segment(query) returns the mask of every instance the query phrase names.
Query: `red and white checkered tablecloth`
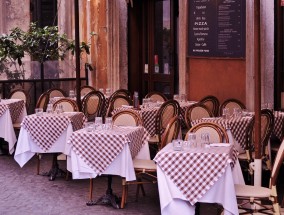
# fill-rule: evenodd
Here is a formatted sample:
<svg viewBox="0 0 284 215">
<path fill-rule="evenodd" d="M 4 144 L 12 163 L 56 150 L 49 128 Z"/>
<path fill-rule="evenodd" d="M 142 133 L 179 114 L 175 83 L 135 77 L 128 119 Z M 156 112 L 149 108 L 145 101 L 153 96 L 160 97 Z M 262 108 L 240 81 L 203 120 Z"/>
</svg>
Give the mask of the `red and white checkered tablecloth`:
<svg viewBox="0 0 284 215">
<path fill-rule="evenodd" d="M 22 123 L 23 128 L 26 129 L 33 140 L 40 148 L 46 152 L 49 150 L 54 143 L 59 138 L 63 131 L 67 129 L 69 123 L 71 123 L 74 131 L 82 128 L 84 123 L 86 120 L 84 114 L 80 112 L 74 113 L 52 114 L 45 114 L 41 116 L 36 116 L 35 114 L 31 115 L 25 117 Z"/>
<path fill-rule="evenodd" d="M 75 153 L 89 166 L 98 174 L 102 174 L 105 170 L 114 160 L 123 149 L 125 146 L 125 144 L 129 144 L 129 146 L 132 158 L 136 156 L 149 137 L 148 132 L 142 127 L 118 127 L 114 126 L 112 130 L 96 130 L 92 132 L 87 132 L 84 128 L 78 131 L 73 133 L 68 141 L 69 144 L 72 144 L 72 148 Z"/>
<path fill-rule="evenodd" d="M 22 112 L 24 108 L 25 104 L 24 100 L 16 100 L 11 102 L 7 100 L 6 99 L 4 104 L 4 101 L 0 103 L 0 116 L 4 114 L 7 109 L 9 109 L 12 121 L 14 123 L 16 122 Z"/>
<path fill-rule="evenodd" d="M 190 203 L 193 206 L 199 199 L 203 197 L 206 193 L 214 184 L 224 173 L 228 164 L 234 164 L 237 158 L 238 153 L 233 145 L 226 147 L 195 148 L 188 151 L 173 151 L 171 144 L 167 148 L 168 150 L 164 150 L 165 148 L 158 153 L 154 159 L 159 166 L 165 174 L 169 176 L 172 181 L 183 194 Z"/>
<path fill-rule="evenodd" d="M 211 122 L 216 123 L 220 125 L 225 129 L 230 128 L 231 131 L 233 136 L 243 149 L 245 149 L 245 137 L 246 131 L 252 119 L 252 117 L 233 117 L 227 120 L 221 117 L 213 118 L 215 117 L 211 118 L 208 118 L 200 119 L 192 121 L 192 125 L 194 126 L 200 123 L 205 122 Z"/>
<path fill-rule="evenodd" d="M 283 139 L 284 135 L 284 112 L 276 111 L 274 113 L 274 120 L 275 118 L 274 125 L 274 131 L 273 131 L 277 138 L 279 138 L 280 142 Z"/>
</svg>

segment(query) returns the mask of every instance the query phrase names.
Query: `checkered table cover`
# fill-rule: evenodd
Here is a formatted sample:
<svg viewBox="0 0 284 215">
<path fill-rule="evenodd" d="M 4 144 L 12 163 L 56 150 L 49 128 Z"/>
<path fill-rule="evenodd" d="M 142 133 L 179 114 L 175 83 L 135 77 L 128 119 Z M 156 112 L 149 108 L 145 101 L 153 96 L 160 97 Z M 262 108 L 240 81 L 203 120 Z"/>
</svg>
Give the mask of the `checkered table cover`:
<svg viewBox="0 0 284 215">
<path fill-rule="evenodd" d="M 0 116 L 2 116 L 5 112 L 8 108 L 9 109 L 12 121 L 14 123 L 16 122 L 22 112 L 24 108 L 25 103 L 24 100 L 19 100 L 11 102 L 6 102 L 7 100 L 4 102 L 6 103 L 2 102 L 0 104 Z"/>
<path fill-rule="evenodd" d="M 276 111 L 274 113 L 274 120 L 275 118 L 274 125 L 274 131 L 273 131 L 277 138 L 279 138 L 279 140 L 282 140 L 284 135 L 284 112 Z"/>
<path fill-rule="evenodd" d="M 26 129 L 33 140 L 40 148 L 46 152 L 48 152 L 51 147 L 54 143 L 59 138 L 63 131 L 67 129 L 69 123 L 72 123 L 73 131 L 75 131 L 82 128 L 84 123 L 86 120 L 84 114 L 80 112 L 76 113 L 72 113 L 54 114 L 45 114 L 41 116 L 36 116 L 35 114 L 31 115 L 25 117 L 22 123 L 23 128 Z"/>
<path fill-rule="evenodd" d="M 195 120 L 192 121 L 192 126 L 194 126 L 200 123 L 205 122 L 211 122 L 216 123 L 220 125 L 227 130 L 229 127 L 235 139 L 240 145 L 244 150 L 245 148 L 245 136 L 246 130 L 250 123 L 252 119 L 252 117 L 233 117 L 229 119 L 224 119 L 220 117 L 216 117 L 218 118 L 206 118 Z"/>
<path fill-rule="evenodd" d="M 232 168 L 237 158 L 238 153 L 233 145 L 226 147 L 195 148 L 188 151 L 173 151 L 173 149 L 169 150 L 162 150 L 158 153 L 154 159 L 159 166 L 166 175 L 170 177 L 173 182 L 183 194 L 190 203 L 193 206 L 199 199 L 203 197 L 206 193 L 214 184 L 224 173 L 228 164 L 231 164 Z"/>
<path fill-rule="evenodd" d="M 129 144 L 130 149 L 132 158 L 136 156 L 142 147 L 147 141 L 149 137 L 148 132 L 142 127 L 118 127 L 114 126 L 112 130 L 96 130 L 92 132 L 85 131 L 87 129 L 82 129 L 73 133 L 68 141 L 68 144 L 72 144 L 72 148 L 75 153 L 89 166 L 99 175 L 103 173 L 106 169 L 114 160 L 123 149 L 125 146 L 125 144 Z"/>
</svg>

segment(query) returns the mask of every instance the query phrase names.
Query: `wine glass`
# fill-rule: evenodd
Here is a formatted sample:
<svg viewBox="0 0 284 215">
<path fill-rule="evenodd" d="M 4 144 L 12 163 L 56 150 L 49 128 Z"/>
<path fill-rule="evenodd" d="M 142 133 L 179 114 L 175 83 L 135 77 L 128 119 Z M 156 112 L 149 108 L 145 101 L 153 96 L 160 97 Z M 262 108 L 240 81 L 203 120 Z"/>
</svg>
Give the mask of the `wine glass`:
<svg viewBox="0 0 284 215">
<path fill-rule="evenodd" d="M 210 147 L 209 134 L 210 133 L 201 133 L 201 147 Z"/>
<path fill-rule="evenodd" d="M 102 129 L 103 122 L 102 117 L 96 117 L 95 120 L 95 128 L 100 130 L 101 129 Z"/>
</svg>

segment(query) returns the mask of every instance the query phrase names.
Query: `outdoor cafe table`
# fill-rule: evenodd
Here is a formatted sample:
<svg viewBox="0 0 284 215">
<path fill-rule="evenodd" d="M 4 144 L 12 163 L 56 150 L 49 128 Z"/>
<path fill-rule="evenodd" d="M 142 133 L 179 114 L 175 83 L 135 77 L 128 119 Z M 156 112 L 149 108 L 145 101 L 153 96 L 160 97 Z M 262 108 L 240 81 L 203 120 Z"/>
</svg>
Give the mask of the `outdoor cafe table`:
<svg viewBox="0 0 284 215">
<path fill-rule="evenodd" d="M 112 115 L 123 110 L 130 109 L 138 113 L 141 117 L 143 121 L 143 124 L 145 128 L 149 133 L 150 135 L 154 135 L 155 133 L 155 117 L 159 109 L 159 107 L 144 107 L 142 104 L 140 107 L 140 110 L 135 109 L 130 106 L 131 107 L 125 107 L 127 106 L 116 108 L 117 109 L 113 110 Z M 184 125 L 184 117 L 186 109 L 193 104 L 197 102 L 190 101 L 188 102 L 179 102 L 181 108 L 181 112 L 180 114 L 183 120 L 182 124 L 183 123 Z"/>
<path fill-rule="evenodd" d="M 25 117 L 22 123 L 15 154 L 14 158 L 22 168 L 36 153 L 64 153 L 66 143 L 72 132 L 82 128 L 85 121 L 85 117 L 83 113 L 79 112 L 67 112 L 59 114 L 50 114 L 44 113 L 40 116 L 34 114 Z"/>
<path fill-rule="evenodd" d="M 220 125 L 225 129 L 226 129 L 230 139 L 230 143 L 231 141 L 240 153 L 246 152 L 245 151 L 245 146 L 246 142 L 245 137 L 246 131 L 253 117 L 247 116 L 243 117 L 232 117 L 229 119 L 225 119 L 221 117 L 201 118 L 203 119 L 194 120 L 192 121 L 192 125 L 194 126 L 200 123 L 205 122 L 211 122 L 216 123 Z"/>
<path fill-rule="evenodd" d="M 95 178 L 101 175 L 118 175 L 125 178 L 126 181 L 136 180 L 136 178 L 132 158 L 146 159 L 150 159 L 150 156 L 148 144 L 149 133 L 142 127 L 122 126 L 113 126 L 113 128 L 108 130 L 102 129 L 97 129 L 93 131 L 88 131 L 84 128 L 73 133 L 69 140 L 67 145 L 69 145 L 65 152 L 67 155 L 67 170 L 71 172 L 73 179 L 84 179 Z"/>
<path fill-rule="evenodd" d="M 18 99 L 1 99 L 0 104 L 0 128 L 1 126 L 0 133 L 0 137 L 4 138 L 4 140 L 8 142 L 9 148 L 9 152 L 11 155 L 14 151 L 14 147 L 16 142 L 17 141 L 15 132 L 13 127 L 13 123 L 20 123 L 22 120 L 27 114 L 27 113 L 24 100 Z"/>
<path fill-rule="evenodd" d="M 202 148 L 191 148 L 185 151 L 174 151 L 171 142 L 159 152 L 154 159 L 157 164 L 158 187 L 159 191 L 161 210 L 161 214 L 165 215 L 176 214 L 178 210 L 178 214 L 195 214 L 195 208 L 194 204 L 197 202 L 218 203 L 224 207 L 225 214 L 238 214 L 237 201 L 234 188 L 234 184 L 244 184 L 244 181 L 240 166 L 237 157 L 237 151 L 232 144 L 221 143 L 227 146 L 221 146 L 218 143 L 218 147 Z"/>
</svg>

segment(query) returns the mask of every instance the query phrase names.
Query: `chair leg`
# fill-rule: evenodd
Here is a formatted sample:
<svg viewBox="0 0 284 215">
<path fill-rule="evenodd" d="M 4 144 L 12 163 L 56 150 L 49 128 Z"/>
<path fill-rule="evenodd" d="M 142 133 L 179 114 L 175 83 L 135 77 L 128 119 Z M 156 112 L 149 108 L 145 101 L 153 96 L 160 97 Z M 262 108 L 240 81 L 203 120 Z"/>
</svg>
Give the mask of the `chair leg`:
<svg viewBox="0 0 284 215">
<path fill-rule="evenodd" d="M 127 195 L 128 190 L 128 186 L 124 177 L 122 180 L 122 192 L 121 203 L 120 208 L 122 208 L 122 210 L 125 206 Z"/>
<path fill-rule="evenodd" d="M 92 201 L 93 195 L 93 180 L 94 179 L 90 178 L 89 191 L 89 200 Z"/>
<path fill-rule="evenodd" d="M 37 175 L 39 175 L 40 169 L 40 163 L 41 155 L 39 154 L 37 154 Z"/>
<path fill-rule="evenodd" d="M 66 175 L 65 180 L 68 181 L 69 179 L 69 172 L 70 171 L 66 170 Z"/>
</svg>

